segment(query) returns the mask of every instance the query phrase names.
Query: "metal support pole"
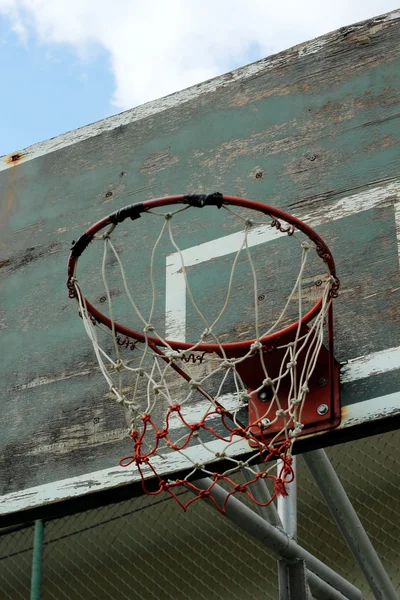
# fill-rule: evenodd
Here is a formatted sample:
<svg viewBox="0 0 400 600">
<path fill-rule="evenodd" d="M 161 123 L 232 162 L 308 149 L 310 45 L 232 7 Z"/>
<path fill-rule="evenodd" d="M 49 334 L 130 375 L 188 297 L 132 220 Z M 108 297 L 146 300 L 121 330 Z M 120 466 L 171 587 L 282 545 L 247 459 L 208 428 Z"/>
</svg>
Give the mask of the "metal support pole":
<svg viewBox="0 0 400 600">
<path fill-rule="evenodd" d="M 299 600 L 311 600 L 311 595 L 307 581 L 307 574 L 304 561 L 295 561 L 280 559 L 278 562 L 279 588 L 280 600 L 290 600 L 296 598 Z M 296 456 L 292 457 L 292 467 L 294 474 L 294 481 L 287 485 L 288 496 L 278 496 L 277 501 L 277 511 L 283 526 L 284 530 L 290 538 L 297 541 L 297 491 L 296 468 Z M 283 461 L 277 460 L 277 475 L 278 478 L 283 467 Z"/>
<path fill-rule="evenodd" d="M 278 560 L 279 599 L 281 600 L 312 600 L 307 582 L 306 569 L 304 560 L 289 561 L 285 560 Z"/>
<path fill-rule="evenodd" d="M 313 597 L 317 600 L 346 600 L 344 596 L 319 577 L 306 568 L 306 575 L 309 586 L 313 592 Z M 260 516 L 269 523 L 283 529 L 282 523 L 274 503 L 272 503 L 267 507 L 260 507 L 256 505 Z M 258 502 L 265 503 L 271 500 L 271 496 L 267 485 L 264 480 L 260 479 L 251 486 L 251 492 Z M 254 479 L 251 473 L 247 470 L 243 468 L 243 474 L 246 480 L 250 481 Z M 257 467 L 252 467 L 257 473 L 261 470 Z M 278 567 L 279 569 L 279 560 Z"/>
<path fill-rule="evenodd" d="M 287 486 L 288 496 L 278 496 L 277 501 L 277 511 L 285 532 L 287 533 L 290 538 L 297 540 L 297 495 L 296 472 L 296 464 L 297 456 L 292 456 L 292 466 L 295 476 L 294 481 Z M 277 462 L 277 471 L 278 477 L 284 463 L 279 459 Z"/>
<path fill-rule="evenodd" d="M 398 596 L 349 499 L 324 450 L 317 450 L 303 455 L 306 463 L 338 527 L 370 586 L 376 600 L 399 600 Z"/>
<path fill-rule="evenodd" d="M 32 564 L 31 589 L 30 600 L 40 600 L 41 590 L 42 562 L 43 558 L 44 536 L 44 522 L 41 520 L 36 520 L 35 522 L 33 551 Z"/>
<path fill-rule="evenodd" d="M 313 596 L 317 600 L 347 600 L 347 596 L 345 596 L 339 591 L 335 589 L 312 572 L 307 569 L 307 580 L 311 591 Z"/>
<path fill-rule="evenodd" d="M 271 501 L 271 496 L 267 484 L 263 479 L 260 478 L 249 487 L 251 493 L 257 501 L 263 504 Z M 260 506 L 256 504 L 256 508 L 260 516 L 265 520 L 271 524 L 282 528 L 283 526 L 274 503 L 272 502 L 267 506 Z M 255 478 L 247 469 L 243 469 L 242 471 L 246 481 L 251 481 Z M 260 469 L 256 466 L 252 466 L 252 471 L 260 472 Z"/>
<path fill-rule="evenodd" d="M 226 506 L 226 516 L 242 529 L 254 537 L 276 554 L 284 558 L 294 560 L 301 559 L 305 560 L 308 569 L 312 571 L 335 589 L 340 591 L 348 600 L 362 600 L 361 592 L 354 586 L 288 537 L 286 533 L 278 529 L 264 520 L 234 497 L 230 496 Z M 208 477 L 194 482 L 198 488 L 205 490 L 212 486 L 210 493 L 219 506 L 223 506 L 228 494 L 222 487 L 216 484 Z M 213 501 L 209 499 L 204 500 L 215 508 Z"/>
</svg>

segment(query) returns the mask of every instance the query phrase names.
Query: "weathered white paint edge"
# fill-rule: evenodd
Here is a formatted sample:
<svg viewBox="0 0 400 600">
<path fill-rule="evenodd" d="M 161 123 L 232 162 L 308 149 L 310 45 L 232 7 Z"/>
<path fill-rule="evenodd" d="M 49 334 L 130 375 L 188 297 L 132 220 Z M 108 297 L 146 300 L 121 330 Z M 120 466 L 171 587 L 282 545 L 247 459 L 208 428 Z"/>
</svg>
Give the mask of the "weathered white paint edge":
<svg viewBox="0 0 400 600">
<path fill-rule="evenodd" d="M 383 23 L 392 20 L 400 19 L 400 10 L 396 9 L 390 13 L 383 15 L 380 17 L 375 17 L 373 21 L 368 24 L 368 27 L 365 27 L 365 22 L 362 22 L 351 25 L 344 28 L 346 33 L 353 32 L 361 33 L 363 30 L 375 32 L 381 28 Z M 323 36 L 323 37 L 312 40 L 303 45 L 299 50 L 299 57 L 305 56 L 319 52 L 330 40 L 328 36 Z"/>
<path fill-rule="evenodd" d="M 398 250 L 399 266 L 399 270 L 400 268 L 400 203 L 395 204 L 395 221 L 396 233 Z"/>
<path fill-rule="evenodd" d="M 166 338 L 173 339 L 185 340 L 186 323 L 186 289 L 184 275 L 182 271 L 182 259 L 185 266 L 191 267 L 216 258 L 236 253 L 244 242 L 244 232 L 237 232 L 185 249 L 181 251 L 182 258 L 178 252 L 172 253 L 166 257 Z M 400 261 L 400 179 L 386 184 L 366 189 L 353 195 L 342 198 L 330 205 L 328 212 L 325 206 L 303 214 L 297 216 L 311 226 L 315 227 L 382 206 L 394 205 Z M 285 235 L 266 225 L 256 228 L 248 233 L 248 246 L 253 247 Z"/>
<path fill-rule="evenodd" d="M 144 104 L 118 114 L 47 140 L 33 145 L 19 151 L 24 157 L 18 164 L 34 159 L 104 133 L 167 110 L 181 105 L 200 96 L 200 95 L 214 92 L 229 85 L 233 82 L 245 80 L 259 75 L 272 69 L 283 61 L 287 55 L 294 50 L 290 49 L 248 65 L 164 97 Z M 18 166 L 6 159 L 17 151 L 14 151 L 7 155 L 0 157 L 0 171 Z"/>
<path fill-rule="evenodd" d="M 400 18 L 400 9 L 396 9 L 389 13 L 384 16 L 384 21 L 386 21 L 395 20 Z"/>
<path fill-rule="evenodd" d="M 118 468 L 106 469 L 77 477 L 71 478 L 9 494 L 0 497 L 0 515 L 6 515 L 66 499 L 75 498 L 93 492 L 110 489 L 119 486 L 139 481 L 139 474 L 131 468 Z M 377 397 L 346 407 L 339 429 L 345 429 L 363 423 L 368 419 L 379 419 L 400 414 L 400 391 L 385 396 Z M 363 357 L 353 360 L 350 369 L 347 373 L 347 382 L 356 380 L 365 376 L 364 364 L 366 360 L 369 365 L 371 375 L 382 372 L 382 353 L 375 353 L 368 357 Z M 177 453 L 170 453 L 167 461 L 158 458 L 157 468 L 160 474 L 166 474 L 192 467 L 192 463 L 181 454 Z M 206 460 L 207 456 L 203 447 L 197 446 L 186 451 L 187 455 L 194 461 L 200 462 Z M 231 450 L 232 457 L 245 453 L 249 450 L 248 446 L 243 440 L 239 440 Z M 207 445 L 214 451 L 222 451 L 224 443 L 218 440 Z M 400 368 L 400 359 L 398 364 L 391 363 L 392 369 Z M 395 355 L 400 358 L 399 348 L 393 348 Z M 324 432 L 318 434 L 323 438 Z"/>
<path fill-rule="evenodd" d="M 383 396 L 374 398 L 361 402 L 347 406 L 342 417 L 342 421 L 337 429 L 345 429 L 368 422 L 374 421 L 389 417 L 394 417 L 400 414 L 400 391 L 399 391 Z"/>
<path fill-rule="evenodd" d="M 347 383 L 369 377 L 395 370 L 400 369 L 400 346 L 372 353 L 367 356 L 362 356 L 351 360 L 341 367 L 341 383 Z"/>
<path fill-rule="evenodd" d="M 16 164 L 6 161 L 9 156 L 18 152 L 23 155 L 23 162 L 37 158 L 48 153 L 53 152 L 106 132 L 180 105 L 198 97 L 203 94 L 214 92 L 229 85 L 233 82 L 242 81 L 259 75 L 290 59 L 297 60 L 320 51 L 328 44 L 340 38 L 344 33 L 340 30 L 336 30 L 312 40 L 298 44 L 281 52 L 240 68 L 177 92 L 91 124 L 38 143 L 21 150 L 17 149 L 7 155 L 0 157 L 0 171 L 9 168 L 15 168 Z M 358 32 L 367 31 L 384 22 L 400 19 L 400 10 L 395 10 L 389 13 L 351 25 L 345 29 L 357 29 Z"/>
<path fill-rule="evenodd" d="M 75 498 L 89 493 L 113 488 L 135 482 L 140 481 L 140 474 L 132 467 L 118 467 L 110 469 L 106 469 L 77 477 L 67 479 L 2 496 L 0 500 L 0 515 L 5 515 L 65 499 Z M 189 448 L 184 453 L 173 453 L 168 455 L 168 461 L 155 456 L 152 462 L 160 475 L 192 467 L 194 463 L 199 463 L 210 459 L 210 454 L 215 457 L 215 452 L 226 450 L 226 444 L 219 439 L 206 444 L 210 449 L 209 453 L 200 445 L 201 452 L 197 447 Z M 242 454 L 249 450 L 248 444 L 239 438 L 231 450 L 232 456 Z M 149 478 L 153 474 L 148 470 Z"/>
</svg>

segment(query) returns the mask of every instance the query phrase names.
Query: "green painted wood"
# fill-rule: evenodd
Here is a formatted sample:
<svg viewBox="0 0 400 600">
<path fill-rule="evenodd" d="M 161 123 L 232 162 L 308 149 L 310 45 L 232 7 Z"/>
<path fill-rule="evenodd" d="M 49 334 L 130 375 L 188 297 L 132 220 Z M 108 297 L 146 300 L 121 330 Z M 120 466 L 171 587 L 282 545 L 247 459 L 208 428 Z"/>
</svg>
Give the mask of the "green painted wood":
<svg viewBox="0 0 400 600">
<path fill-rule="evenodd" d="M 302 218 L 326 215 L 325 223 L 317 229 L 332 247 L 342 284 L 341 294 L 336 304 L 336 330 L 337 358 L 342 362 L 399 346 L 399 258 L 396 225 L 400 228 L 398 203 L 400 192 L 399 168 L 400 160 L 400 19 L 396 14 L 349 27 L 166 99 L 0 159 L 0 268 L 1 490 L 4 494 L 110 467 L 127 451 L 124 420 L 106 395 L 74 304 L 66 297 L 66 262 L 70 245 L 90 224 L 126 204 L 175 193 L 213 191 L 244 196 L 273 204 Z M 216 211 L 207 224 L 195 213 L 179 237 L 182 248 L 221 236 L 221 216 Z M 154 231 L 151 225 L 139 231 L 137 222 L 127 227 L 125 255 L 137 256 L 139 273 L 145 270 L 144 252 Z M 377 379 L 370 378 L 343 385 L 342 396 L 346 406 L 374 397 Z M 207 276 L 206 269 L 198 269 L 196 286 L 206 296 L 213 292 L 208 283 L 219 279 L 222 267 L 215 265 Z M 399 391 L 399 371 L 379 375 L 382 394 Z M 371 197 L 377 199 L 369 209 L 347 214 L 345 207 L 358 202 L 368 207 Z M 137 278 L 140 298 L 145 296 L 149 279 Z M 238 310 L 230 326 L 240 331 L 241 315 Z M 238 294 L 247 283 L 239 281 Z"/>
</svg>

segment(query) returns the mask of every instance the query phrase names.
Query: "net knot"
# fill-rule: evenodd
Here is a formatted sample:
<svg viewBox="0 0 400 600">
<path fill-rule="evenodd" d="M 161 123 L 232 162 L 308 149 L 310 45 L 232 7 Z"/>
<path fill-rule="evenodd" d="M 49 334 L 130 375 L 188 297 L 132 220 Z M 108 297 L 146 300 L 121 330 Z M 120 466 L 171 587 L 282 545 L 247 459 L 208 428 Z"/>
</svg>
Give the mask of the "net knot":
<svg viewBox="0 0 400 600">
<path fill-rule="evenodd" d="M 168 434 L 168 430 L 164 428 L 156 433 L 156 437 L 157 439 L 161 439 L 165 438 Z"/>
<path fill-rule="evenodd" d="M 274 487 L 275 494 L 278 496 L 284 496 L 284 497 L 288 496 L 288 494 L 285 483 L 282 478 L 279 478 L 275 480 Z"/>
<path fill-rule="evenodd" d="M 301 246 L 303 249 L 303 250 L 307 251 L 313 248 L 313 247 L 309 242 L 305 241 L 304 240 L 301 244 Z"/>
<path fill-rule="evenodd" d="M 143 331 L 146 333 L 147 332 L 154 332 L 155 330 L 154 326 L 150 324 L 148 324 L 144 327 Z"/>
<path fill-rule="evenodd" d="M 246 435 L 245 431 L 241 428 L 235 428 L 231 430 L 231 435 L 233 436 L 246 437 Z"/>
<path fill-rule="evenodd" d="M 173 216 L 171 212 L 169 212 L 164 215 L 164 216 L 166 220 L 171 220 Z"/>
<path fill-rule="evenodd" d="M 144 413 L 141 417 L 142 422 L 145 423 L 149 422 L 151 419 L 151 415 L 147 413 Z"/>
<path fill-rule="evenodd" d="M 303 427 L 303 425 L 302 424 L 298 424 L 294 429 L 289 431 L 289 436 L 290 438 L 294 438 L 301 434 Z"/>
<path fill-rule="evenodd" d="M 222 458 L 226 457 L 226 453 L 224 452 L 216 452 L 215 455 L 216 458 Z"/>
<path fill-rule="evenodd" d="M 153 387 L 153 391 L 155 395 L 159 394 L 160 392 L 163 388 L 163 386 L 158 385 L 154 385 Z"/>
<path fill-rule="evenodd" d="M 129 434 L 129 435 L 132 439 L 133 440 L 135 441 L 137 438 L 139 434 L 137 430 L 132 430 Z"/>
<path fill-rule="evenodd" d="M 234 487 L 234 491 L 235 493 L 240 492 L 246 492 L 246 487 L 245 485 L 237 484 Z"/>
<path fill-rule="evenodd" d="M 306 394 L 307 393 L 309 392 L 309 387 L 305 384 L 304 384 L 301 389 L 302 392 Z"/>
<path fill-rule="evenodd" d="M 115 370 L 119 372 L 120 371 L 124 369 L 124 365 L 122 360 L 120 359 L 118 359 L 115 364 Z"/>
<path fill-rule="evenodd" d="M 263 386 L 271 386 L 273 382 L 271 378 L 268 377 L 264 379 L 262 383 Z"/>
<path fill-rule="evenodd" d="M 204 491 L 203 489 L 198 492 L 198 497 L 201 498 L 206 498 L 210 497 L 211 493 L 211 491 L 207 489 L 205 490 Z"/>
<path fill-rule="evenodd" d="M 230 369 L 230 368 L 234 367 L 234 363 L 232 361 L 228 360 L 224 360 L 221 364 L 221 367 L 226 369 Z"/>
<path fill-rule="evenodd" d="M 179 351 L 171 351 L 171 352 L 167 354 L 167 356 L 171 361 L 177 359 L 181 359 L 184 357 L 184 353 Z"/>
<path fill-rule="evenodd" d="M 278 409 L 275 414 L 276 414 L 277 417 L 285 417 L 286 413 L 285 414 L 285 410 L 282 409 Z"/>
<path fill-rule="evenodd" d="M 200 429 L 201 425 L 198 423 L 194 423 L 189 425 L 190 430 L 194 433 L 198 431 Z"/>
<path fill-rule="evenodd" d="M 200 336 L 200 339 L 203 340 L 207 338 L 211 333 L 211 329 L 210 328 L 206 328 L 202 333 Z"/>
<path fill-rule="evenodd" d="M 115 399 L 118 404 L 122 404 L 124 401 L 124 399 L 119 393 L 113 385 L 111 385 L 109 389 L 111 393 L 113 393 L 116 397 Z"/>
<path fill-rule="evenodd" d="M 247 402 L 249 402 L 251 399 L 251 395 L 246 392 L 241 392 L 240 396 L 240 400 Z"/>
<path fill-rule="evenodd" d="M 192 379 L 189 383 L 190 387 L 193 389 L 199 389 L 201 386 L 200 382 L 193 380 Z"/>
<path fill-rule="evenodd" d="M 217 405 L 215 408 L 215 412 L 222 415 L 225 415 L 226 411 L 224 407 L 220 405 Z"/>
<path fill-rule="evenodd" d="M 247 228 L 251 228 L 253 226 L 254 222 L 252 219 L 246 219 L 245 223 L 245 227 Z"/>
<path fill-rule="evenodd" d="M 301 399 L 299 398 L 294 398 L 290 400 L 290 405 L 295 407 L 301 404 Z"/>
<path fill-rule="evenodd" d="M 295 367 L 297 365 L 297 361 L 295 360 L 288 362 L 286 366 L 287 366 L 287 369 L 291 369 Z"/>
<path fill-rule="evenodd" d="M 171 405 L 168 407 L 170 412 L 179 412 L 181 408 L 181 406 L 177 403 L 173 405 Z"/>
<path fill-rule="evenodd" d="M 281 458 L 281 449 L 277 447 L 269 446 L 268 447 L 268 451 L 271 456 L 276 456 L 277 458 Z"/>
<path fill-rule="evenodd" d="M 257 341 L 256 341 L 251 344 L 250 349 L 251 352 L 254 352 L 261 349 L 262 347 L 262 346 L 261 342 Z"/>
</svg>

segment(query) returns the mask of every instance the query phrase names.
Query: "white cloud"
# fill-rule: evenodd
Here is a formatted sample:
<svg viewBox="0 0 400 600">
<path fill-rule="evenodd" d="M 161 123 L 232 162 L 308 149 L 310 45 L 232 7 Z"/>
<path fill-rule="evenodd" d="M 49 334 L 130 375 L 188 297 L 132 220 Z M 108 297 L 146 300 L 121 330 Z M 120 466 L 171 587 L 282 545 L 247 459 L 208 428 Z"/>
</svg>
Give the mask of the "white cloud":
<svg viewBox="0 0 400 600">
<path fill-rule="evenodd" d="M 115 92 L 113 101 L 117 108 L 125 109 L 173 92 L 230 70 L 234 67 L 279 51 L 337 28 L 396 8 L 396 0 L 303 0 L 282 0 L 278 2 L 263 0 L 155 0 L 148 2 L 140 0 L 0 0 L 0 12 L 9 16 L 14 30 L 24 38 L 28 33 L 35 36 L 44 44 L 66 44 L 74 48 L 80 58 L 88 58 L 97 46 L 109 52 L 111 66 L 115 79 Z"/>
</svg>

